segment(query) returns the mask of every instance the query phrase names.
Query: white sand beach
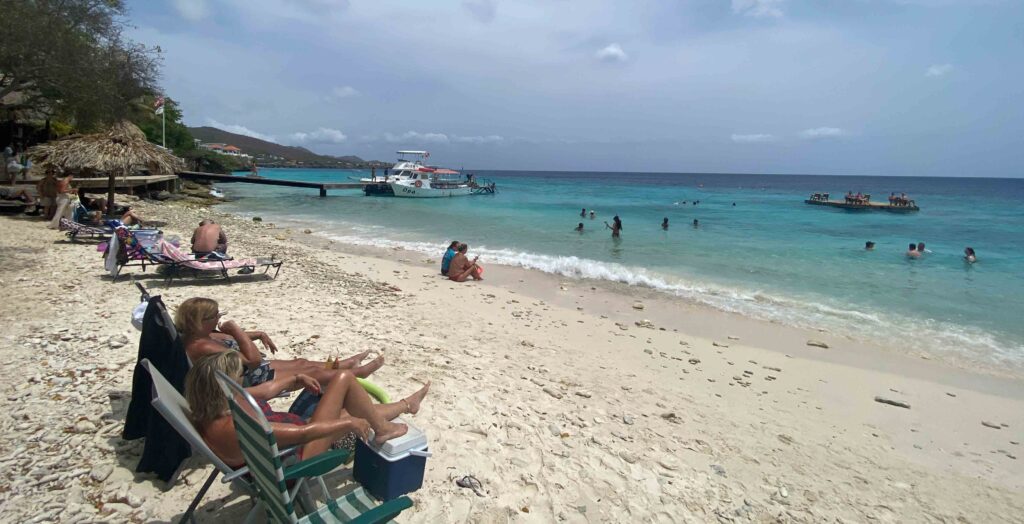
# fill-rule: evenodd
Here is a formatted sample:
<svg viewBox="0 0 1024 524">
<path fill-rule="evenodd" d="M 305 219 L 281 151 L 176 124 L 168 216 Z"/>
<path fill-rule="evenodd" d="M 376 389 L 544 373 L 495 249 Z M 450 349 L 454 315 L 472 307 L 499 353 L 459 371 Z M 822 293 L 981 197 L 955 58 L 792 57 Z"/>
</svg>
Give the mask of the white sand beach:
<svg viewBox="0 0 1024 524">
<path fill-rule="evenodd" d="M 368 350 L 385 355 L 386 365 L 371 378 L 395 396 L 409 394 L 429 379 L 434 385 L 414 423 L 428 432 L 431 452 L 422 489 L 410 495 L 416 504 L 398 519 L 407 522 L 1024 522 L 1024 381 L 1019 377 L 968 369 L 816 332 L 807 332 L 696 307 L 640 290 L 606 286 L 508 267 L 488 266 L 484 282 L 456 284 L 439 276 L 435 261 L 409 252 L 371 253 L 309 234 L 194 207 L 139 202 L 141 215 L 165 222 L 164 232 L 187 238 L 201 217 L 212 217 L 225 226 L 234 256 L 275 254 L 286 261 L 278 277 L 182 278 L 169 287 L 153 270 L 125 269 L 172 308 L 193 295 L 213 298 L 245 327 L 266 330 L 281 349 L 279 356 L 321 359 Z M 176 522 L 212 468 L 194 457 L 174 487 L 133 472 L 142 444 L 119 439 L 140 337 L 128 320 L 140 297 L 127 276 L 112 284 L 93 242 L 71 243 L 36 219 L 0 217 L 0 372 L 2 376 L 0 431 L 0 520 L 7 522 Z M 248 499 L 217 482 L 196 513 L 200 522 L 235 522 L 248 510 Z M 469 474 L 482 481 L 484 497 L 457 486 L 453 480 Z M 875 402 L 876 396 L 910 404 L 910 409 Z M 339 487 L 344 476 L 328 476 Z"/>
</svg>

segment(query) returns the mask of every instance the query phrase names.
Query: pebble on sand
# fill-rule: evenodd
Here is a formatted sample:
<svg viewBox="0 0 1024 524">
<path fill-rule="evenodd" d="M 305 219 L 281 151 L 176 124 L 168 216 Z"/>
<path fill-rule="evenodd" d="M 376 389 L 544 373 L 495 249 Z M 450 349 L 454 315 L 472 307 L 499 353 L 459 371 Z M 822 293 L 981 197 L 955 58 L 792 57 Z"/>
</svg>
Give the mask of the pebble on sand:
<svg viewBox="0 0 1024 524">
<path fill-rule="evenodd" d="M 876 402 L 890 405 L 907 409 L 911 408 L 910 404 L 902 401 L 894 400 L 885 398 L 883 397 L 877 396 L 874 398 L 875 402 Z"/>
<path fill-rule="evenodd" d="M 643 310 L 645 307 L 643 303 L 641 302 L 634 302 L 632 306 L 633 308 L 634 309 L 639 310 Z"/>
</svg>

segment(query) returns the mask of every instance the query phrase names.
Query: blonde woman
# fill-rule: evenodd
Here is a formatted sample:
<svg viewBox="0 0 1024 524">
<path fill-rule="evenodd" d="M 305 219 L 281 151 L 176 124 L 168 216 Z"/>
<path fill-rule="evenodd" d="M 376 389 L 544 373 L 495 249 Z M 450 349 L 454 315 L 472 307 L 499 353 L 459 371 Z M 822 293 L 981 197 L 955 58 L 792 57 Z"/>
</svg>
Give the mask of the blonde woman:
<svg viewBox="0 0 1024 524">
<path fill-rule="evenodd" d="M 332 443 L 353 432 L 364 441 L 369 438 L 369 430 L 373 429 L 375 443 L 379 444 L 405 434 L 408 429 L 406 425 L 389 421 L 404 413 L 416 414 L 429 388 L 429 383 L 412 395 L 399 402 L 376 406 L 349 371 L 335 373 L 324 385 L 304 374 L 298 374 L 289 379 L 276 378 L 245 390 L 255 399 L 270 422 L 279 446 L 285 447 L 301 445 L 300 458 L 307 458 L 317 455 L 329 449 Z M 216 372 L 219 371 L 241 383 L 244 368 L 241 356 L 238 351 L 224 351 L 206 356 L 196 361 L 186 376 L 185 395 L 190 407 L 190 419 L 212 451 L 226 463 L 236 468 L 242 466 L 245 460 L 238 443 L 227 400 L 216 379 Z M 282 392 L 304 388 L 323 395 L 308 422 L 295 415 L 274 412 L 266 401 Z"/>
<path fill-rule="evenodd" d="M 182 336 L 188 358 L 194 363 L 204 356 L 230 349 L 239 351 L 246 369 L 245 385 L 252 386 L 274 378 L 292 379 L 297 374 L 305 374 L 320 382 L 326 383 L 341 370 L 350 369 L 355 376 L 365 378 L 383 365 L 383 355 L 366 365 L 358 366 L 369 352 L 364 352 L 344 360 L 338 359 L 329 363 L 309 361 L 305 359 L 283 360 L 265 360 L 253 341 L 259 340 L 270 353 L 276 353 L 277 347 L 264 331 L 244 331 L 234 320 L 221 322 L 222 314 L 216 301 L 208 298 L 195 297 L 185 300 L 176 310 L 175 325 Z"/>
</svg>

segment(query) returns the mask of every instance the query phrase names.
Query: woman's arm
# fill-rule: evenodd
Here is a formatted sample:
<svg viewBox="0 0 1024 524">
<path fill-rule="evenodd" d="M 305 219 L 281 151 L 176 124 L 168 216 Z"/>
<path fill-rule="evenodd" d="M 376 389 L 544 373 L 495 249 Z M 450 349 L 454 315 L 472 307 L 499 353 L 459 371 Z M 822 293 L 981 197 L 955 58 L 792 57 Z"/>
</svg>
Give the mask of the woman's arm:
<svg viewBox="0 0 1024 524">
<path fill-rule="evenodd" d="M 266 332 L 262 331 L 245 331 L 246 335 L 253 341 L 258 340 L 262 342 L 263 344 L 272 354 L 277 352 L 277 347 Z"/>
<path fill-rule="evenodd" d="M 321 393 L 321 385 L 313 378 L 303 374 L 298 374 L 288 377 L 278 377 L 274 379 L 245 389 L 254 397 L 261 400 L 268 401 L 282 393 L 288 391 L 294 391 L 301 388 L 309 390 L 315 394 Z"/>
<path fill-rule="evenodd" d="M 228 321 L 221 324 L 219 328 L 221 332 L 230 336 L 238 343 L 241 355 L 247 367 L 256 367 L 262 360 L 262 356 L 248 335 L 233 321 Z"/>
</svg>

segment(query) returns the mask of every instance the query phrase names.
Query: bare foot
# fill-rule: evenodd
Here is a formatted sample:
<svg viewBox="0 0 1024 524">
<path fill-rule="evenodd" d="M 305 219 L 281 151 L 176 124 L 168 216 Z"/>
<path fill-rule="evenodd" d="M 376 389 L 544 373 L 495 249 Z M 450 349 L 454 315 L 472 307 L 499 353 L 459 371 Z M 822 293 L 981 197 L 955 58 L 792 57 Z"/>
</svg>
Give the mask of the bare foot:
<svg viewBox="0 0 1024 524">
<path fill-rule="evenodd" d="M 411 395 L 404 400 L 407 405 L 407 413 L 414 415 L 419 411 L 421 403 L 428 391 L 431 384 L 429 380 L 422 388 L 415 393 Z"/>
<path fill-rule="evenodd" d="M 405 424 L 389 422 L 384 422 L 380 429 L 374 432 L 374 443 L 378 446 L 389 440 L 402 436 L 408 431 L 408 428 Z"/>
<path fill-rule="evenodd" d="M 349 369 L 361 363 L 367 356 L 371 352 L 368 350 L 342 360 L 336 359 L 334 363 L 333 369 Z"/>
<path fill-rule="evenodd" d="M 365 378 L 383 366 L 384 362 L 384 356 L 381 355 L 369 363 L 354 369 L 353 372 L 358 378 Z"/>
</svg>

